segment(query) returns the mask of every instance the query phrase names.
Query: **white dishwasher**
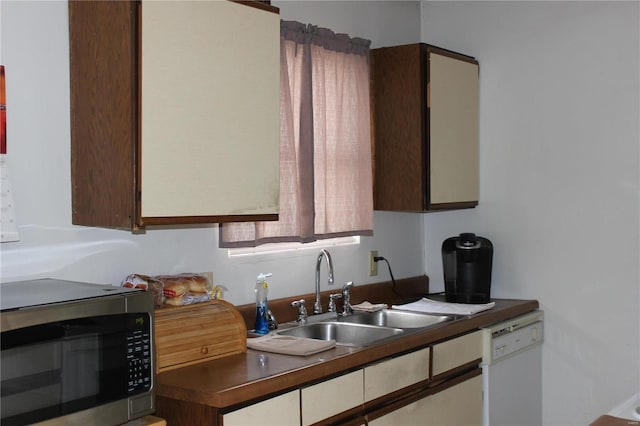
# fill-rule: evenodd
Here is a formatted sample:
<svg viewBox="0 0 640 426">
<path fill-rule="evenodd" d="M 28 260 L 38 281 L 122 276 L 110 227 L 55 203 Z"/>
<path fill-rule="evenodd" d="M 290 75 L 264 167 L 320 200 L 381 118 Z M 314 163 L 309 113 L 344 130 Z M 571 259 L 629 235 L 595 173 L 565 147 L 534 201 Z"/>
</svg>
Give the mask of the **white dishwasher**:
<svg viewBox="0 0 640 426">
<path fill-rule="evenodd" d="M 542 372 L 543 311 L 535 311 L 512 319 L 483 328 L 483 360 L 482 364 L 483 376 L 483 426 L 540 426 L 542 422 Z"/>
</svg>

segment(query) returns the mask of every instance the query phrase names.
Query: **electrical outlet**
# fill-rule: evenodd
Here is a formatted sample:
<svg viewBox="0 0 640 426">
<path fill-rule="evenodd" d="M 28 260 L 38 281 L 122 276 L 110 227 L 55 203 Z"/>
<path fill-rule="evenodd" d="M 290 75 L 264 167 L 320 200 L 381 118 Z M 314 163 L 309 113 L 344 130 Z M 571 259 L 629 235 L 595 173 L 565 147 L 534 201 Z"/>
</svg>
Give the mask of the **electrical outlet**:
<svg viewBox="0 0 640 426">
<path fill-rule="evenodd" d="M 375 250 L 369 252 L 369 276 L 374 276 L 378 275 L 378 263 L 373 258 L 378 256 L 378 252 L 379 251 Z"/>
</svg>

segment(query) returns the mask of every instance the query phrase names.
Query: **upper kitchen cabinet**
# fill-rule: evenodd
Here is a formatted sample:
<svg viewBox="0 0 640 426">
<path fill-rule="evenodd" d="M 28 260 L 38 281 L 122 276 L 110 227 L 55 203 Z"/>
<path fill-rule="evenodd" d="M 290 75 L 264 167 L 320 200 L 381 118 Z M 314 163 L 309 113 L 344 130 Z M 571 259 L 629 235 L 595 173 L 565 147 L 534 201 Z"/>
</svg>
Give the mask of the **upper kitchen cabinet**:
<svg viewBox="0 0 640 426">
<path fill-rule="evenodd" d="M 374 206 L 375 210 L 410 211 L 416 212 L 476 207 L 478 203 L 478 107 L 479 65 L 474 58 L 424 44 L 415 44 L 375 49 L 371 50 L 372 106 L 375 145 Z"/>
<path fill-rule="evenodd" d="M 206 1 L 145 1 L 69 1 L 70 49 L 72 208 L 73 224 L 136 229 L 151 225 L 164 225 L 263 220 L 276 220 L 279 206 L 279 39 L 280 23 L 278 9 L 260 2 Z"/>
</svg>

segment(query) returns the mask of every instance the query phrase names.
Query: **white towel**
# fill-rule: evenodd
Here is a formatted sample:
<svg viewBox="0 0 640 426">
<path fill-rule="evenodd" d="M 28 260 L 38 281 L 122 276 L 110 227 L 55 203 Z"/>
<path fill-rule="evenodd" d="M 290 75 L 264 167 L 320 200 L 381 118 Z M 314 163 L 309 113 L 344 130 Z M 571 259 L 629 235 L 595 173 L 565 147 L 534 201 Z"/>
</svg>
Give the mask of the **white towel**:
<svg viewBox="0 0 640 426">
<path fill-rule="evenodd" d="M 327 350 L 336 346 L 335 340 L 331 340 L 327 341 L 291 336 L 269 334 L 265 336 L 256 338 L 251 338 L 247 339 L 247 347 L 255 350 L 285 354 L 291 355 L 306 356 Z"/>
<path fill-rule="evenodd" d="M 351 305 L 353 311 L 370 312 L 375 312 L 387 308 L 387 304 L 383 303 L 377 304 L 373 304 L 367 301 L 365 301 L 361 303 L 356 305 Z"/>
<path fill-rule="evenodd" d="M 415 302 L 403 305 L 393 305 L 392 308 L 397 309 L 415 311 L 429 313 L 447 314 L 468 315 L 472 315 L 493 308 L 496 302 L 492 302 L 485 304 L 470 304 L 452 303 L 435 301 L 427 298 L 423 298 Z"/>
</svg>

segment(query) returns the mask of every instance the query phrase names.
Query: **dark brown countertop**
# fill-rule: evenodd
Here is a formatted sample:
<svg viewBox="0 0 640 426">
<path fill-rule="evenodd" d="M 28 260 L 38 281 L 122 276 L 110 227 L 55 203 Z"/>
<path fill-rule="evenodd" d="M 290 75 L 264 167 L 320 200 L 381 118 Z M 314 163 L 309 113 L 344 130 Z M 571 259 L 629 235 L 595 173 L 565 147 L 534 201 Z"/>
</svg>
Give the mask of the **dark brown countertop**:
<svg viewBox="0 0 640 426">
<path fill-rule="evenodd" d="M 620 418 L 608 415 L 603 415 L 597 419 L 588 426 L 634 426 L 640 425 L 640 421 L 628 419 Z"/>
<path fill-rule="evenodd" d="M 165 372 L 158 374 L 156 382 L 156 394 L 161 397 L 187 401 L 218 408 L 225 408 L 262 398 L 355 369 L 384 358 L 425 346 L 498 322 L 535 310 L 540 306 L 536 300 L 493 299 L 497 304 L 490 310 L 444 323 L 424 331 L 404 336 L 389 342 L 367 347 L 352 347 L 338 346 L 333 349 L 305 357 L 285 355 L 249 350 L 245 353 Z"/>
</svg>

